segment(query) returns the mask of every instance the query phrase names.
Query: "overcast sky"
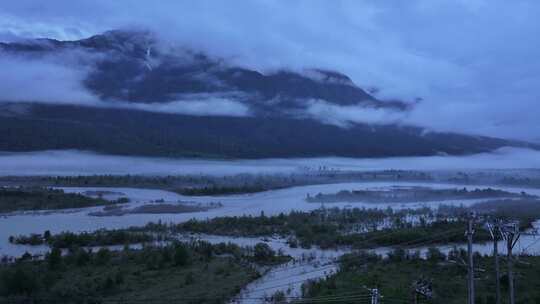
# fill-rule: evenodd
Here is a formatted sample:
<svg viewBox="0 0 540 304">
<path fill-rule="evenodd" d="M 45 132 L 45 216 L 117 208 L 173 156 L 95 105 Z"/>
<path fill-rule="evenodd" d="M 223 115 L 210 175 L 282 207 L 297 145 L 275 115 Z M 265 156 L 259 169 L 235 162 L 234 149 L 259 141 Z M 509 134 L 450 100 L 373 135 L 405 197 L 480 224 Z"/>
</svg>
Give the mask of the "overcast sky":
<svg viewBox="0 0 540 304">
<path fill-rule="evenodd" d="M 424 0 L 392 1 L 377 0 L 325 1 L 310 0 L 300 1 L 224 1 L 172 1 L 71 0 L 39 1 L 3 1 L 0 7 L 0 40 L 13 40 L 18 38 L 47 37 L 62 39 L 75 39 L 117 28 L 148 28 L 157 32 L 167 40 L 232 60 L 242 65 L 264 71 L 280 68 L 294 68 L 317 67 L 337 70 L 346 73 L 362 88 L 379 88 L 378 97 L 412 100 L 420 96 L 424 100 L 406 118 L 408 122 L 440 130 L 448 130 L 510 138 L 540 141 L 540 92 L 540 17 L 540 0 L 456 0 L 452 1 Z"/>
</svg>

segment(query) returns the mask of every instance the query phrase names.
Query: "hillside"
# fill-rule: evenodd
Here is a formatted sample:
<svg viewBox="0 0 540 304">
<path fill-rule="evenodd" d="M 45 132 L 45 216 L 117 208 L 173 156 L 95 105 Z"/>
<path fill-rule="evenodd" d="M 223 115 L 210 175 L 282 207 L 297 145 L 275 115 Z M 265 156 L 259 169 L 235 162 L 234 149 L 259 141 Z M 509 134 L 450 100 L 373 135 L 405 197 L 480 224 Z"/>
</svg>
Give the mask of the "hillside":
<svg viewBox="0 0 540 304">
<path fill-rule="evenodd" d="M 466 154 L 490 151 L 503 146 L 535 146 L 493 138 L 444 133 L 425 132 L 422 128 L 395 124 L 372 124 L 349 121 L 343 124 L 327 122 L 323 112 L 315 116 L 310 111 L 314 101 L 337 107 L 353 106 L 368 110 L 382 110 L 392 113 L 406 113 L 414 104 L 397 101 L 381 101 L 359 87 L 347 76 L 337 72 L 311 68 L 302 72 L 281 70 L 265 74 L 230 64 L 224 59 L 212 58 L 202 53 L 182 48 L 163 47 L 152 34 L 145 32 L 112 31 L 78 41 L 62 41 L 43 39 L 11 43 L 0 43 L 0 51 L 10 56 L 27 59 L 75 57 L 78 65 L 89 71 L 83 81 L 84 87 L 100 100 L 99 107 L 78 105 L 75 99 L 72 105 L 15 102 L 2 99 L 0 119 L 0 151 L 29 151 L 51 149 L 81 149 L 113 154 L 161 156 L 205 156 L 246 158 L 323 156 L 374 157 L 449 154 Z M 228 101 L 246 108 L 245 112 L 235 113 L 235 108 L 224 114 L 220 112 L 207 114 L 207 106 L 200 110 L 200 102 L 210 104 L 216 99 Z M 174 102 L 181 112 L 164 110 L 156 111 L 151 109 Z M 182 113 L 182 107 L 193 107 L 197 113 Z"/>
</svg>

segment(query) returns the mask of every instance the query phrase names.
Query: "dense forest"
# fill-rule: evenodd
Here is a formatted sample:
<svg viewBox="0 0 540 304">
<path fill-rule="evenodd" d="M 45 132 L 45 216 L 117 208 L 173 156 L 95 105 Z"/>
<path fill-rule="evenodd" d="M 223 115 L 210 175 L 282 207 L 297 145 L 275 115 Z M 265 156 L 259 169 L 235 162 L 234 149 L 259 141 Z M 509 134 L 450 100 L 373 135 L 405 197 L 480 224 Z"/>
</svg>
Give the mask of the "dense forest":
<svg viewBox="0 0 540 304">
<path fill-rule="evenodd" d="M 418 224 L 407 223 L 403 217 L 394 216 L 388 227 L 378 227 L 389 218 L 385 218 L 378 221 L 372 221 L 381 214 L 374 214 L 368 224 L 350 226 L 362 227 L 360 231 L 345 229 L 347 218 L 342 218 L 343 222 L 337 222 L 325 217 L 324 213 L 292 213 L 291 216 L 263 217 L 239 217 L 217 218 L 206 221 L 199 221 L 193 220 L 173 227 L 177 231 L 181 231 L 223 235 L 266 236 L 277 234 L 289 238 L 288 242 L 291 247 L 299 246 L 306 248 L 316 245 L 324 249 L 348 246 L 358 249 L 388 246 L 405 243 L 410 246 L 416 245 L 416 240 L 428 239 L 431 234 L 445 234 L 434 243 L 457 243 L 465 241 L 462 231 L 467 222 L 463 219 L 449 220 L 443 219 L 432 221 L 421 220 Z M 490 235 L 481 231 L 474 237 L 476 241 L 488 240 Z"/>
<path fill-rule="evenodd" d="M 465 188 L 459 189 L 434 189 L 426 187 L 406 187 L 404 188 L 394 188 L 390 190 L 343 190 L 336 193 L 328 194 L 319 193 L 313 196 L 308 195 L 306 199 L 308 202 L 321 203 L 346 202 L 388 203 L 404 203 L 408 202 L 412 203 L 434 201 L 454 200 L 498 198 L 537 198 L 524 192 L 520 193 L 515 193 L 496 189 L 488 188 L 469 190 Z"/>
<path fill-rule="evenodd" d="M 100 198 L 93 198 L 79 194 L 73 193 L 65 193 L 63 190 L 57 189 L 38 187 L 0 187 L 0 212 L 8 212 L 24 210 L 47 210 L 58 209 L 81 208 L 86 207 L 108 205 L 124 203 L 129 201 L 125 198 L 121 198 L 116 201 L 111 202 Z"/>
<path fill-rule="evenodd" d="M 42 234 L 37 234 L 13 236 L 9 238 L 10 243 L 24 245 L 39 245 L 46 244 L 53 248 L 66 248 L 87 247 L 131 244 L 140 243 L 150 243 L 163 240 L 163 237 L 155 234 L 136 232 L 125 230 L 98 230 L 94 232 L 83 232 L 81 233 L 65 232 L 54 234 L 47 230 Z"/>
<path fill-rule="evenodd" d="M 0 151 L 19 152 L 41 150 L 70 149 L 87 150 L 107 154 L 178 157 L 245 158 L 335 156 L 356 157 L 376 157 L 432 155 L 437 151 L 443 151 L 449 154 L 465 154 L 487 152 L 506 145 L 525 145 L 492 138 L 481 138 L 455 134 L 425 133 L 420 128 L 396 126 L 376 126 L 359 124 L 346 128 L 321 123 L 315 120 L 271 117 L 227 117 L 211 116 L 203 117 L 155 113 L 134 110 L 97 108 L 57 105 L 33 105 L 26 114 L 5 114 L 0 121 L 0 133 L 3 139 L 0 143 Z"/>
<path fill-rule="evenodd" d="M 353 248 L 366 248 L 392 245 L 411 241 L 410 245 L 415 245 L 412 241 L 425 238 L 432 234 L 447 234 L 439 240 L 439 243 L 456 243 L 464 241 L 462 230 L 465 225 L 467 209 L 447 206 L 442 208 L 440 212 L 435 212 L 427 208 L 415 210 L 411 209 L 401 210 L 357 209 L 340 209 L 336 208 L 315 210 L 310 212 L 294 212 L 272 216 L 243 216 L 219 217 L 207 220 L 192 220 L 177 224 L 150 223 L 143 227 L 131 227 L 130 231 L 164 234 L 200 233 L 218 235 L 256 237 L 266 237 L 277 235 L 288 239 L 289 247 L 298 247 L 309 248 L 314 245 L 324 248 L 335 248 L 341 246 L 349 246 Z M 489 235 L 480 230 L 475 239 L 478 241 L 487 240 Z"/>
<path fill-rule="evenodd" d="M 287 238 L 291 247 L 300 246 L 306 248 L 316 245 L 322 248 L 333 248 L 341 246 L 349 246 L 360 249 L 372 247 L 389 246 L 406 243 L 408 247 L 418 245 L 417 240 L 429 239 L 429 235 L 441 235 L 437 243 L 457 243 L 464 242 L 463 229 L 466 225 L 470 211 L 475 211 L 477 215 L 476 221 L 480 223 L 494 216 L 510 220 L 517 220 L 521 230 L 530 229 L 534 221 L 540 217 L 540 201 L 533 199 L 523 199 L 521 200 L 492 200 L 476 204 L 470 207 L 443 205 L 434 210 L 429 208 L 392 210 L 392 208 L 380 209 L 352 208 L 348 209 L 330 208 L 322 208 L 308 212 L 294 211 L 288 214 L 269 216 L 262 214 L 258 216 L 237 216 L 221 217 L 205 220 L 192 220 L 177 224 L 150 223 L 140 230 L 134 227 L 135 231 L 169 232 L 176 233 L 199 233 L 220 235 L 260 237 L 276 235 Z M 475 236 L 476 241 L 485 241 L 491 238 L 485 230 L 478 230 Z M 528 210 L 516 213 L 512 210 Z M 425 245 L 433 242 L 419 242 Z M 534 208 L 526 209 L 528 205 Z"/>
<path fill-rule="evenodd" d="M 54 303 L 93 304 L 114 302 L 131 303 L 151 302 L 158 298 L 169 303 L 182 300 L 182 303 L 223 303 L 237 294 L 244 285 L 260 276 L 256 265 L 274 265 L 288 261 L 289 257 L 279 255 L 263 243 L 248 248 L 224 243 L 213 245 L 204 242 L 176 243 L 163 247 L 145 247 L 141 250 L 131 250 L 127 249 L 117 252 L 104 249 L 94 252 L 76 247 L 71 248 L 64 256 L 59 249 L 55 248 L 42 260 L 33 260 L 30 255 L 24 255 L 14 263 L 0 264 L 0 303 Z"/>
</svg>

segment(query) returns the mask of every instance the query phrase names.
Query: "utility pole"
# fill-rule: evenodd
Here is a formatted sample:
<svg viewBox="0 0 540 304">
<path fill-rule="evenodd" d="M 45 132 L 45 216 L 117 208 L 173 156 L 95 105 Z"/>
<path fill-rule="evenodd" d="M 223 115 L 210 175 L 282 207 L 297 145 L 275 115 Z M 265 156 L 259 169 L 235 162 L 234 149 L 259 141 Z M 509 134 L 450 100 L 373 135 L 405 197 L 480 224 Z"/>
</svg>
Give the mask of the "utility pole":
<svg viewBox="0 0 540 304">
<path fill-rule="evenodd" d="M 379 304 L 379 290 L 376 288 L 372 289 L 371 290 L 371 304 Z"/>
<path fill-rule="evenodd" d="M 499 258 L 498 249 L 499 233 L 501 233 L 500 226 L 500 220 L 494 220 L 493 223 L 487 223 L 487 228 L 493 240 L 493 253 L 495 268 L 495 275 L 496 297 L 496 304 L 501 304 L 500 283 L 500 275 Z"/>
<path fill-rule="evenodd" d="M 509 237 L 507 241 L 507 259 L 508 273 L 509 293 L 509 298 L 510 304 L 514 304 L 515 301 L 514 286 L 513 269 L 512 252 L 513 247 L 512 242 L 512 237 Z"/>
<path fill-rule="evenodd" d="M 468 304 L 474 304 L 475 299 L 474 284 L 474 273 L 473 250 L 473 236 L 474 232 L 473 227 L 473 222 L 474 214 L 470 213 L 468 221 L 468 227 L 466 232 L 468 247 Z"/>
<path fill-rule="evenodd" d="M 513 262 L 512 251 L 518 240 L 520 236 L 518 224 L 515 222 L 513 223 L 509 223 L 503 226 L 503 235 L 507 243 L 507 259 L 508 273 L 509 295 L 509 304 L 515 304 L 514 278 L 513 277 Z"/>
</svg>

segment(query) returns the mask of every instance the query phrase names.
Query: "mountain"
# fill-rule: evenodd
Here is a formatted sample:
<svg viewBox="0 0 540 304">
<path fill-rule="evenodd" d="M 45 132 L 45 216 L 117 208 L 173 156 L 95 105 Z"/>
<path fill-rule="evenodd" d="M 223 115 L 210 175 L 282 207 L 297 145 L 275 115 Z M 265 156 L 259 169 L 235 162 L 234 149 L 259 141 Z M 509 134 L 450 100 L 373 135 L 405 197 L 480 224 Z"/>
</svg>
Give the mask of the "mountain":
<svg viewBox="0 0 540 304">
<path fill-rule="evenodd" d="M 300 109 L 306 106 L 305 101 L 310 99 L 323 100 L 334 104 L 345 105 L 361 104 L 367 107 L 403 110 L 409 105 L 399 102 L 381 102 L 353 84 L 350 78 L 340 73 L 317 69 L 307 70 L 302 74 L 283 70 L 266 75 L 256 71 L 229 65 L 223 59 L 213 59 L 203 54 L 184 49 L 160 47 L 151 33 L 139 32 L 111 31 L 104 34 L 77 41 L 60 41 L 49 39 L 41 39 L 16 43 L 0 43 L 0 50 L 12 54 L 31 56 L 42 56 L 76 50 L 86 52 L 88 56 L 98 57 L 85 81 L 85 86 L 102 99 L 112 101 L 119 100 L 140 103 L 168 102 L 199 94 L 213 94 L 221 96 L 232 96 L 236 99 L 248 103 L 255 114 L 284 114 L 291 110 Z"/>
<path fill-rule="evenodd" d="M 296 71 L 281 70 L 265 74 L 229 63 L 188 49 L 165 46 L 149 32 L 112 31 L 77 41 L 62 41 L 42 39 L 12 43 L 0 43 L 0 52 L 24 58 L 60 57 L 69 52 L 73 52 L 87 59 L 78 62 L 89 70 L 83 81 L 84 87 L 103 103 L 98 107 L 73 105 L 22 103 L 5 100 L 1 103 L 0 126 L 0 151 L 25 151 L 51 149 L 80 149 L 124 155 L 240 157 L 246 158 L 325 156 L 373 157 L 446 154 L 464 154 L 490 151 L 503 146 L 529 146 L 528 144 L 492 138 L 446 133 L 433 133 L 414 126 L 376 125 L 362 123 L 332 124 L 311 114 L 310 107 L 317 102 L 338 107 L 354 106 L 370 110 L 383 110 L 392 113 L 405 113 L 414 105 L 399 101 L 381 101 L 360 88 L 347 76 L 337 72 L 319 69 Z M 249 112 L 236 115 L 156 113 L 153 108 L 174 102 L 180 107 L 216 100 L 231 100 L 245 106 Z"/>
<path fill-rule="evenodd" d="M 275 157 L 303 157 L 329 155 L 356 157 L 373 157 L 415 155 L 431 155 L 443 152 L 450 154 L 459 154 L 489 151 L 508 144 L 502 140 L 450 134 L 433 133 L 423 134 L 421 129 L 410 127 L 356 125 L 346 129 L 336 126 L 322 124 L 314 120 L 309 120 L 268 117 L 209 117 L 188 116 L 119 109 L 85 108 L 70 106 L 35 105 L 26 109 L 20 109 L 20 105 L 4 105 L 0 126 L 0 133 L 3 139 L 0 143 L 0 151 L 22 151 L 52 149 L 81 149 L 113 154 L 159 156 L 198 156 L 252 158 Z M 6 115 L 9 107 L 16 114 Z"/>
</svg>

